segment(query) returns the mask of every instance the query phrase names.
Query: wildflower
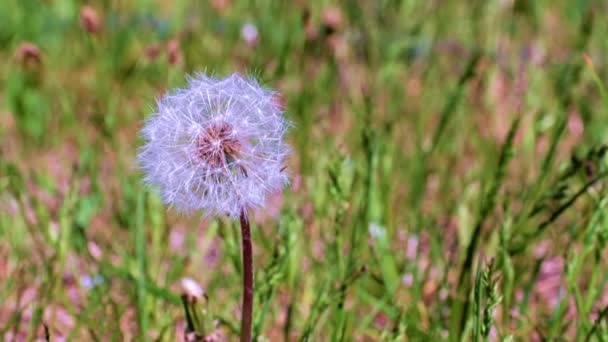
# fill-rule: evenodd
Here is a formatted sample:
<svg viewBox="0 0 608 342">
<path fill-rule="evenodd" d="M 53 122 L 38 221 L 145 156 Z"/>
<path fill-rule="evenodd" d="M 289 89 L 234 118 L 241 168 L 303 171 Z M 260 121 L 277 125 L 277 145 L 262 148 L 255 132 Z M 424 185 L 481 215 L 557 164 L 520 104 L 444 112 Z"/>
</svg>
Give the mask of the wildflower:
<svg viewBox="0 0 608 342">
<path fill-rule="evenodd" d="M 34 44 L 29 42 L 24 42 L 16 49 L 15 56 L 18 62 L 25 66 L 31 65 L 38 66 L 42 61 L 40 49 Z"/>
<path fill-rule="evenodd" d="M 146 175 L 146 182 L 160 189 L 164 202 L 183 212 L 202 210 L 208 216 L 227 214 L 235 219 L 244 209 L 262 206 L 268 195 L 281 189 L 288 181 L 283 169 L 283 161 L 288 152 L 288 147 L 282 139 L 288 125 L 281 109 L 273 102 L 274 92 L 263 88 L 254 80 L 244 78 L 236 73 L 222 80 L 198 74 L 189 80 L 187 87 L 159 99 L 157 112 L 148 119 L 142 132 L 146 142 L 138 156 L 140 164 Z"/>
<path fill-rule="evenodd" d="M 183 55 L 182 53 L 180 41 L 176 38 L 172 39 L 167 42 L 167 60 L 170 65 L 175 65 L 181 63 L 183 59 Z"/>
<path fill-rule="evenodd" d="M 231 2 L 233 1 L 229 0 L 212 0 L 210 3 L 211 7 L 217 11 L 221 13 L 225 11 L 232 5 Z"/>
<path fill-rule="evenodd" d="M 90 289 L 98 285 L 103 284 L 104 280 L 104 278 L 100 275 L 96 275 L 92 276 L 88 275 L 85 274 L 80 277 L 80 281 L 83 287 L 87 289 Z"/>
<path fill-rule="evenodd" d="M 241 32 L 241 36 L 247 45 L 251 48 L 255 47 L 257 44 L 259 39 L 257 27 L 253 24 L 251 23 L 247 23 L 242 27 Z"/>
<path fill-rule="evenodd" d="M 190 278 L 182 278 L 181 281 L 181 285 L 185 293 L 190 296 L 198 298 L 203 298 L 205 293 L 203 289 L 194 279 Z"/>
<path fill-rule="evenodd" d="M 144 49 L 144 55 L 149 62 L 153 61 L 160 55 L 161 51 L 161 46 L 156 43 L 149 46 Z"/>
<path fill-rule="evenodd" d="M 402 283 L 408 288 L 412 286 L 414 281 L 414 277 L 412 273 L 407 273 L 403 275 L 402 279 Z"/>
<path fill-rule="evenodd" d="M 323 15 L 323 21 L 327 28 L 333 31 L 337 30 L 344 25 L 344 19 L 343 15 L 341 11 L 338 7 L 329 7 L 324 10 Z"/>
<path fill-rule="evenodd" d="M 374 223 L 370 223 L 368 227 L 369 232 L 373 239 L 385 239 L 386 237 L 386 232 L 384 227 L 378 224 Z"/>
<path fill-rule="evenodd" d="M 102 26 L 100 18 L 96 10 L 90 6 L 86 5 L 81 8 L 80 13 L 80 24 L 83 29 L 89 33 L 93 34 L 97 33 L 101 30 Z"/>
</svg>

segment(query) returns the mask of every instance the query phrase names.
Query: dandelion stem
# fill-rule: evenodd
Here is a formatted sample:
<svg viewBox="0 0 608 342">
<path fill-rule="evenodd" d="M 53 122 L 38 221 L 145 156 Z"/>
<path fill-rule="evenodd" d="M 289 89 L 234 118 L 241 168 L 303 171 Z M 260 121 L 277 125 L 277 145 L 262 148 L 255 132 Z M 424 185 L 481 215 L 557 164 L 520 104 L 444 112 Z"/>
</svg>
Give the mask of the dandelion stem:
<svg viewBox="0 0 608 342">
<path fill-rule="evenodd" d="M 248 216 L 246 209 L 242 209 L 240 215 L 240 219 L 242 238 L 243 271 L 243 298 L 242 305 L 241 328 L 241 342 L 251 342 L 252 338 L 252 322 L 253 300 L 254 287 L 253 280 L 253 265 L 252 246 L 250 228 Z"/>
</svg>

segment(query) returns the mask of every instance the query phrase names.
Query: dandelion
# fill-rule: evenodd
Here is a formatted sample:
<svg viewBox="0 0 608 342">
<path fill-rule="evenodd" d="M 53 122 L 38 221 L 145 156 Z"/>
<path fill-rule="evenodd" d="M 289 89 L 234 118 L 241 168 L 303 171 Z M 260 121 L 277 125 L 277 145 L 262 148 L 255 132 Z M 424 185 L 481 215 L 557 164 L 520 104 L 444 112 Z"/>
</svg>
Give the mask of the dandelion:
<svg viewBox="0 0 608 342">
<path fill-rule="evenodd" d="M 145 182 L 159 190 L 164 202 L 181 212 L 202 211 L 205 217 L 227 215 L 232 218 L 239 217 L 242 232 L 244 289 L 241 336 L 241 341 L 250 341 L 253 298 L 253 273 L 251 240 L 247 209 L 262 207 L 268 195 L 280 190 L 288 180 L 282 164 L 290 149 L 283 139 L 288 126 L 281 109 L 275 101 L 275 92 L 263 88 L 254 80 L 234 74 L 222 80 L 198 74 L 189 80 L 187 87 L 166 95 L 157 102 L 158 111 L 148 119 L 142 131 L 146 143 L 141 149 L 138 157 L 140 165 L 145 173 Z"/>
<path fill-rule="evenodd" d="M 139 162 L 146 175 L 145 181 L 160 190 L 164 202 L 181 212 L 203 211 L 206 216 L 216 216 L 226 214 L 234 218 L 239 216 L 243 208 L 256 208 L 263 205 L 268 195 L 281 189 L 288 181 L 283 169 L 283 162 L 289 148 L 282 140 L 288 125 L 283 116 L 282 111 L 274 101 L 275 93 L 260 87 L 255 81 L 234 74 L 223 80 L 217 80 L 200 74 L 190 80 L 188 86 L 160 99 L 157 112 L 148 119 L 142 131 L 146 143 L 140 151 Z"/>
</svg>

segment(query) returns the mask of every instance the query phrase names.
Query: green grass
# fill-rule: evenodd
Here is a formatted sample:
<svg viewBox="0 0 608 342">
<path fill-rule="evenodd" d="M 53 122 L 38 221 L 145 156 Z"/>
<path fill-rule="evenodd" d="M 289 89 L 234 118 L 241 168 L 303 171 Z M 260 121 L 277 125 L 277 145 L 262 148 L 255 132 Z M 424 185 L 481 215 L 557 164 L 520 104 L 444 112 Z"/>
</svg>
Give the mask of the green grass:
<svg viewBox="0 0 608 342">
<path fill-rule="evenodd" d="M 294 149 L 287 166 L 293 183 L 252 218 L 255 271 L 254 333 L 260 340 L 281 341 L 589 340 L 608 340 L 608 157 L 608 98 L 606 94 L 608 22 L 601 16 L 608 8 L 602 1 L 375 1 L 307 2 L 234 0 L 224 11 L 212 7 L 213 1 L 94 1 L 102 26 L 93 34 L 80 27 L 80 1 L 5 0 L 0 2 L 0 247 L 0 340 L 43 338 L 46 326 L 52 340 L 177 340 L 187 326 L 180 279 L 193 278 L 207 291 L 206 305 L 187 309 L 207 331 L 211 325 L 227 340 L 237 339 L 241 293 L 240 235 L 236 222 L 180 216 L 165 207 L 156 193 L 143 187 L 135 159 L 142 120 L 154 110 L 155 99 L 167 90 L 184 84 L 186 74 L 202 70 L 222 76 L 237 71 L 257 76 L 263 84 L 281 91 L 292 127 L 287 138 Z M 251 22 L 259 31 L 258 45 L 250 48 L 239 34 L 243 24 Z M 41 60 L 19 58 L 17 51 L 25 41 L 38 46 Z M 338 26 L 327 25 L 327 9 L 334 7 L 342 17 Z M 177 56 L 168 46 L 178 41 Z"/>
</svg>

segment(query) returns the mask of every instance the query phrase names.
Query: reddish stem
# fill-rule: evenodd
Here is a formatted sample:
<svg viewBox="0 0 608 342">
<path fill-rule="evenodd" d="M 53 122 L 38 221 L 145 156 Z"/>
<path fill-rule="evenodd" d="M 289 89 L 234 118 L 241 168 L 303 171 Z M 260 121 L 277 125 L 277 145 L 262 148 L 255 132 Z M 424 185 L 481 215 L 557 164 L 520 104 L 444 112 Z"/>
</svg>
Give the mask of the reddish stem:
<svg viewBox="0 0 608 342">
<path fill-rule="evenodd" d="M 254 286 L 253 281 L 253 267 L 252 244 L 251 239 L 250 226 L 246 209 L 242 209 L 240 216 L 242 239 L 243 272 L 243 296 L 242 307 L 241 330 L 241 342 L 251 342 L 252 338 L 252 323 L 253 301 Z"/>
</svg>

